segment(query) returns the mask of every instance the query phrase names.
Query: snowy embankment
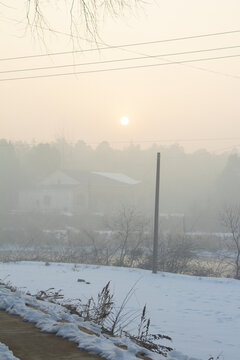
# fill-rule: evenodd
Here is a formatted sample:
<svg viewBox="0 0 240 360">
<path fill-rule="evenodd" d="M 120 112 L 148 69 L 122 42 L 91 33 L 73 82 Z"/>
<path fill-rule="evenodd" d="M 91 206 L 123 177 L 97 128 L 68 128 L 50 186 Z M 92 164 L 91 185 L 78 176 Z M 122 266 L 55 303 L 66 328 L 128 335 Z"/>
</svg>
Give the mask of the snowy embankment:
<svg viewBox="0 0 240 360">
<path fill-rule="evenodd" d="M 5 344 L 0 343 L 0 359 L 3 360 L 20 360 L 13 355 L 13 354 Z"/>
<path fill-rule="evenodd" d="M 148 315 L 151 319 L 150 333 L 159 333 L 171 336 L 174 341 L 169 345 L 178 351 L 169 353 L 169 359 L 184 360 L 196 359 L 207 360 L 212 356 L 216 357 L 221 354 L 220 359 L 229 360 L 239 360 L 240 348 L 239 336 L 240 332 L 240 282 L 232 279 L 204 278 L 165 273 L 153 274 L 147 270 L 84 265 L 73 266 L 73 264 L 52 264 L 46 267 L 43 263 L 24 262 L 20 263 L 0 263 L 0 278 L 6 282 L 8 281 L 22 291 L 9 294 L 0 293 L 1 307 L 23 315 L 25 319 L 36 322 L 37 326 L 46 331 L 50 331 L 69 338 L 77 342 L 79 346 L 93 352 L 101 354 L 108 359 L 132 359 L 140 349 L 134 344 L 129 345 L 129 339 L 120 340 L 128 343 L 128 351 L 116 347 L 112 340 L 101 335 L 97 337 L 84 333 L 79 333 L 79 325 L 82 320 L 67 313 L 65 308 L 44 302 L 36 303 L 36 299 L 27 296 L 23 293 L 29 290 L 31 294 L 50 288 L 61 289 L 66 299 L 81 299 L 85 303 L 92 295 L 95 299 L 99 291 L 110 281 L 116 302 L 119 306 L 131 287 L 135 286 L 134 294 L 127 303 L 127 310 L 141 312 L 143 305 L 147 304 Z M 139 321 L 137 319 L 131 326 L 131 330 L 136 329 Z M 161 359 L 160 355 L 155 354 L 152 358 Z M 27 300 L 32 307 L 25 305 Z M 15 305 L 11 309 L 11 300 Z M 71 322 L 66 324 L 62 321 Z M 44 314 L 42 310 L 49 314 Z"/>
<path fill-rule="evenodd" d="M 13 315 L 19 315 L 26 321 L 35 323 L 37 328 L 45 332 L 55 334 L 78 344 L 79 348 L 86 350 L 94 354 L 97 354 L 108 360 L 136 360 L 140 354 L 142 359 L 147 359 L 157 360 L 164 359 L 164 357 L 139 346 L 126 337 L 113 337 L 101 333 L 100 327 L 93 323 L 84 321 L 81 317 L 72 314 L 64 307 L 60 305 L 51 303 L 47 301 L 41 301 L 32 296 L 26 295 L 22 290 L 13 291 L 0 284 L 0 310 L 4 310 Z M 2 344 L 0 348 L 0 360 L 12 360 L 16 359 L 6 345 Z M 188 357 L 176 351 L 172 351 L 168 358 L 170 360 L 196 360 L 198 359 Z"/>
</svg>

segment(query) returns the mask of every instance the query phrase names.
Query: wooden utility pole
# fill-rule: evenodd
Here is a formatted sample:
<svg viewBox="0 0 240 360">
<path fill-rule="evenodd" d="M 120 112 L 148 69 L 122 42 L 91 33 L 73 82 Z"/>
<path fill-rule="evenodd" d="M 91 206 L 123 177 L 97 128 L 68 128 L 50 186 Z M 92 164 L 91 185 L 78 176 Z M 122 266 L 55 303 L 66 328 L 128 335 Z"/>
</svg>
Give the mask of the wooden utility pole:
<svg viewBox="0 0 240 360">
<path fill-rule="evenodd" d="M 159 212 L 159 194 L 160 174 L 160 153 L 157 153 L 157 159 L 156 176 L 156 180 L 155 199 L 155 204 L 154 223 L 154 232 L 153 251 L 152 271 L 152 272 L 156 274 L 157 273 L 158 253 L 158 232 Z"/>
</svg>

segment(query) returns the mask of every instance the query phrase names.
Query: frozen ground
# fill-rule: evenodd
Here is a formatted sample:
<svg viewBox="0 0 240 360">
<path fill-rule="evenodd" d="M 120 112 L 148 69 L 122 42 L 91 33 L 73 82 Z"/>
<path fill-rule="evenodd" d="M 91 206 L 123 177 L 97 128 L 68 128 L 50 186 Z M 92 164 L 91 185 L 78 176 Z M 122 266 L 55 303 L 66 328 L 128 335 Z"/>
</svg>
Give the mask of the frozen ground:
<svg viewBox="0 0 240 360">
<path fill-rule="evenodd" d="M 74 299 L 79 297 L 84 301 L 92 296 L 96 297 L 97 293 L 110 281 L 114 292 L 116 301 L 120 304 L 128 291 L 135 283 L 135 292 L 126 306 L 131 310 L 140 310 L 147 303 L 148 315 L 151 319 L 151 332 L 160 333 L 171 336 L 173 340 L 172 347 L 183 354 L 187 354 L 186 359 L 193 357 L 203 360 L 207 360 L 211 356 L 217 357 L 221 353 L 220 359 L 229 360 L 240 360 L 240 343 L 239 339 L 240 329 L 240 281 L 231 279 L 203 278 L 165 273 L 153 274 L 147 270 L 84 265 L 79 265 L 75 267 L 71 264 L 52 264 L 46 267 L 43 263 L 24 262 L 20 263 L 0 263 L 0 278 L 24 290 L 28 290 L 32 293 L 53 287 L 57 290 L 61 289 L 66 298 Z M 78 278 L 86 281 L 78 282 Z M 134 324 L 130 324 L 133 329 Z"/>
</svg>

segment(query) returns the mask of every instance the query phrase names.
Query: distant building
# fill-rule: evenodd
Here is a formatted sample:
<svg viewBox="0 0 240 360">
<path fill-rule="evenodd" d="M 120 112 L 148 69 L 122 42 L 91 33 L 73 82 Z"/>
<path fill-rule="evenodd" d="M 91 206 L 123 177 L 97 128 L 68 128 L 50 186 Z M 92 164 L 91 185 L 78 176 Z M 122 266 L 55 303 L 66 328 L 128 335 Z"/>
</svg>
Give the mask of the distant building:
<svg viewBox="0 0 240 360">
<path fill-rule="evenodd" d="M 127 205 L 135 205 L 137 187 L 140 182 L 120 173 L 91 172 L 71 171 L 55 171 L 46 177 L 33 188 L 19 193 L 19 211 L 63 212 L 70 214 L 71 213 L 96 213 L 103 214 L 111 212 L 115 208 L 122 204 Z"/>
</svg>

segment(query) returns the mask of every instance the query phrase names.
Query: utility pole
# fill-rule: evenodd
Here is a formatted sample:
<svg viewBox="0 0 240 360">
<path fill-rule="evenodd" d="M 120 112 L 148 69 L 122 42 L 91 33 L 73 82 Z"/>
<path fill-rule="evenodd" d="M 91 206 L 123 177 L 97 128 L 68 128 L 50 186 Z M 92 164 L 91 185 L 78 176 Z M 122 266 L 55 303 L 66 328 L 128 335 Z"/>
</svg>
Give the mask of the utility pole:
<svg viewBox="0 0 240 360">
<path fill-rule="evenodd" d="M 158 151 L 157 155 L 157 159 L 156 176 L 156 180 L 155 199 L 155 204 L 154 223 L 154 231 L 153 250 L 153 257 L 152 268 L 152 272 L 156 274 L 157 273 L 158 253 L 158 232 L 159 212 L 159 194 L 160 174 L 160 154 Z"/>
</svg>

